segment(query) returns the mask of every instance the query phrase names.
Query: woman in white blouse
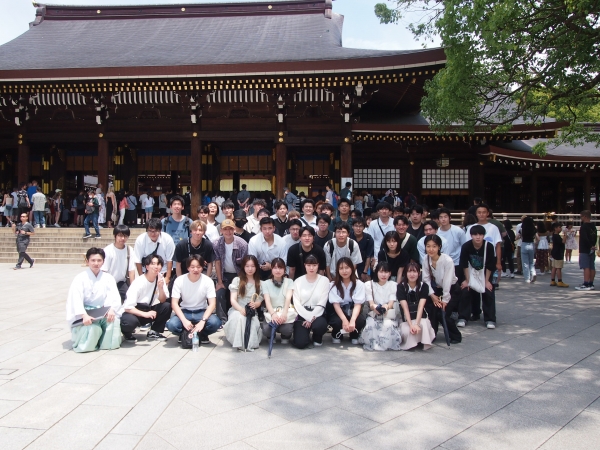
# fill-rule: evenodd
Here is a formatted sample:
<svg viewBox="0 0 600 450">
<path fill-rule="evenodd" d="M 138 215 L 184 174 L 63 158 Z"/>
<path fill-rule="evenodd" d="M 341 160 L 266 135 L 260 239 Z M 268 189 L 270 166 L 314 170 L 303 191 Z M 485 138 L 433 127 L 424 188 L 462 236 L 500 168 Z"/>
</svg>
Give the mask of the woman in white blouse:
<svg viewBox="0 0 600 450">
<path fill-rule="evenodd" d="M 379 281 L 369 281 L 365 283 L 366 293 L 366 299 L 369 303 L 370 312 L 366 320 L 366 325 L 359 340 L 365 350 L 375 350 L 379 351 L 392 350 L 400 350 L 402 339 L 397 325 L 396 308 L 395 309 L 396 299 L 397 283 L 390 280 L 392 274 L 390 266 L 387 262 L 383 261 L 378 263 L 374 271 L 374 278 Z"/>
<path fill-rule="evenodd" d="M 296 279 L 293 285 L 293 303 L 298 315 L 293 325 L 294 335 L 294 346 L 300 349 L 303 349 L 311 346 L 310 334 L 312 330 L 312 343 L 316 346 L 321 346 L 323 336 L 327 330 L 327 322 L 325 314 L 325 309 L 327 304 L 329 288 L 329 281 L 327 277 L 318 274 L 319 267 L 319 263 L 316 257 L 312 255 L 308 255 L 304 261 L 306 274 Z"/>
<path fill-rule="evenodd" d="M 277 326 L 276 332 L 281 334 L 281 344 L 288 344 L 293 332 L 293 325 L 296 315 L 295 310 L 290 308 L 293 291 L 293 281 L 285 276 L 286 270 L 286 264 L 284 260 L 280 258 L 276 258 L 270 262 L 271 268 L 271 278 L 261 283 L 266 307 L 265 320 L 261 325 L 264 337 L 270 339 L 272 326 L 269 323 L 273 323 Z"/>
<path fill-rule="evenodd" d="M 429 294 L 429 298 L 425 306 L 427 312 L 433 328 L 437 335 L 439 324 L 442 320 L 442 314 L 445 314 L 451 344 L 461 343 L 462 335 L 458 329 L 455 321 L 451 316 L 451 312 L 457 309 L 461 293 L 461 289 L 457 284 L 457 278 L 455 275 L 454 263 L 451 257 L 441 253 L 442 242 L 439 236 L 435 235 L 428 235 L 424 241 L 426 253 L 424 260 L 423 275 L 423 282 L 428 285 Z"/>
<path fill-rule="evenodd" d="M 355 266 L 350 258 L 346 257 L 342 257 L 337 261 L 336 268 L 336 276 L 329 292 L 329 301 L 333 306 L 333 311 L 329 315 L 329 324 L 332 328 L 332 342 L 335 344 L 340 343 L 344 334 L 349 334 L 351 339 L 352 344 L 359 344 L 358 338 L 366 323 L 365 317 L 361 314 L 363 304 L 366 300 L 366 296 L 364 283 L 356 278 Z"/>
</svg>

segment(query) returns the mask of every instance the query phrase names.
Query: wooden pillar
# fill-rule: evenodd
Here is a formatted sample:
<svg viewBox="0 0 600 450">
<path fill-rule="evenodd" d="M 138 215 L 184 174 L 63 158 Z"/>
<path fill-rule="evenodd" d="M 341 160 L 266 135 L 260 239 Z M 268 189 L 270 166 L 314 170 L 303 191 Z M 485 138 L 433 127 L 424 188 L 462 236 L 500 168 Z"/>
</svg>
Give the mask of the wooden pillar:
<svg viewBox="0 0 600 450">
<path fill-rule="evenodd" d="M 102 185 L 103 192 L 107 192 L 109 176 L 108 172 L 109 170 L 109 142 L 103 137 L 103 133 L 100 133 L 98 143 L 98 183 Z"/>
<path fill-rule="evenodd" d="M 276 144 L 275 155 L 275 168 L 276 188 L 275 197 L 279 199 L 284 197 L 283 196 L 284 189 L 287 185 L 287 181 L 286 177 L 287 171 L 287 151 L 286 144 Z"/>
<path fill-rule="evenodd" d="M 532 212 L 537 213 L 538 211 L 537 200 L 538 182 L 538 178 L 537 171 L 536 173 L 535 171 L 531 173 L 531 203 L 530 201 L 531 207 Z"/>
<path fill-rule="evenodd" d="M 591 210 L 591 173 L 588 169 L 584 174 L 584 209 L 587 210 Z"/>
<path fill-rule="evenodd" d="M 21 184 L 29 182 L 30 176 L 30 151 L 29 146 L 19 139 L 18 152 L 18 178 L 17 182 L 19 183 L 18 187 L 21 188 Z"/>
<path fill-rule="evenodd" d="M 346 143 L 341 146 L 340 163 L 340 174 L 341 178 L 352 178 L 353 174 L 352 169 L 352 144 Z"/>
<path fill-rule="evenodd" d="M 191 207 L 190 212 L 192 217 L 196 219 L 196 213 L 197 209 L 201 204 L 202 176 L 202 141 L 197 137 L 197 133 L 194 131 L 191 143 Z"/>
</svg>

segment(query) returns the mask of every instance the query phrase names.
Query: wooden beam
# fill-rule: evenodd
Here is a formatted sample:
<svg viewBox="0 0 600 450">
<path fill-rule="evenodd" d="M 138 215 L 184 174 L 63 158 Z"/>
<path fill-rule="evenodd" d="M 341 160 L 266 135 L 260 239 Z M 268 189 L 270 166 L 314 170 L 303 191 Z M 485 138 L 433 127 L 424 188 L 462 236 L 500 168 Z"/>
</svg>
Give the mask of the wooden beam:
<svg viewBox="0 0 600 450">
<path fill-rule="evenodd" d="M 21 183 L 29 182 L 30 176 L 30 150 L 29 146 L 20 140 L 21 144 L 18 145 L 18 177 L 17 181 L 19 184 L 19 188 L 21 187 Z"/>
<path fill-rule="evenodd" d="M 98 138 L 98 183 L 102 185 L 103 192 L 107 192 L 108 187 L 109 173 L 108 175 L 109 167 L 109 141 L 103 138 Z"/>
<path fill-rule="evenodd" d="M 341 144 L 340 165 L 340 174 L 341 178 L 352 178 L 352 144 L 347 143 L 342 145 Z"/>
<path fill-rule="evenodd" d="M 284 187 L 285 188 L 287 184 L 286 176 L 287 170 L 287 149 L 285 144 L 276 144 L 276 157 L 275 161 L 276 169 L 276 188 L 275 197 L 279 199 L 279 198 L 283 198 Z"/>
<path fill-rule="evenodd" d="M 196 212 L 201 203 L 202 177 L 202 142 L 198 136 L 193 136 L 191 140 L 191 156 L 190 160 L 191 168 L 191 199 L 190 214 L 192 218 L 196 218 Z"/>
</svg>

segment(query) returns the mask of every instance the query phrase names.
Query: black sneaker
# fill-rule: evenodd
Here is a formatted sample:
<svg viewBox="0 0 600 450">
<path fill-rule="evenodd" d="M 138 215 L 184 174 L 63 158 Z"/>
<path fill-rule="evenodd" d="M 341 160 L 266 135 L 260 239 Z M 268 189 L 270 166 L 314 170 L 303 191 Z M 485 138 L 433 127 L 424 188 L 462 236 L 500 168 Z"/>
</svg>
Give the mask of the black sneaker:
<svg viewBox="0 0 600 450">
<path fill-rule="evenodd" d="M 131 333 L 123 333 L 124 339 L 124 341 L 135 343 L 137 342 L 137 338 Z"/>
<path fill-rule="evenodd" d="M 30 265 L 30 268 L 32 268 L 35 262 L 35 259 L 33 259 Z"/>
<path fill-rule="evenodd" d="M 92 236 L 91 234 L 87 234 L 83 236 L 83 239 L 87 239 L 92 237 Z"/>
<path fill-rule="evenodd" d="M 211 342 L 207 336 L 199 335 L 200 344 L 204 345 L 209 344 L 211 344 Z"/>
<path fill-rule="evenodd" d="M 181 344 L 182 340 L 182 336 L 183 332 L 178 336 L 178 344 Z"/>
<path fill-rule="evenodd" d="M 165 341 L 167 338 L 163 335 L 153 330 L 150 330 L 147 334 L 147 338 L 148 340 Z"/>
<path fill-rule="evenodd" d="M 18 266 L 16 266 L 12 269 L 17 270 L 18 270 L 22 268 L 23 267 L 16 265 Z"/>
</svg>

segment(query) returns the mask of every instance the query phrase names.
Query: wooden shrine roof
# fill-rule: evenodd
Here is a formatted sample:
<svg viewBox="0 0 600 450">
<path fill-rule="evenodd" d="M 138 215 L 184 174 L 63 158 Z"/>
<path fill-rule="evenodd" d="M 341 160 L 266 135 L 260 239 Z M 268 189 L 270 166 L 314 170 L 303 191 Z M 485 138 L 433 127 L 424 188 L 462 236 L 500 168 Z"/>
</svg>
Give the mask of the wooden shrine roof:
<svg viewBox="0 0 600 450">
<path fill-rule="evenodd" d="M 211 75 L 307 74 L 423 67 L 443 64 L 445 60 L 443 48 L 405 51 L 352 49 L 342 46 L 343 16 L 332 12 L 330 0 L 289 0 L 268 2 L 149 6 L 124 6 L 116 7 L 36 5 L 36 18 L 28 31 L 0 47 L 0 81 L 100 79 Z"/>
</svg>

